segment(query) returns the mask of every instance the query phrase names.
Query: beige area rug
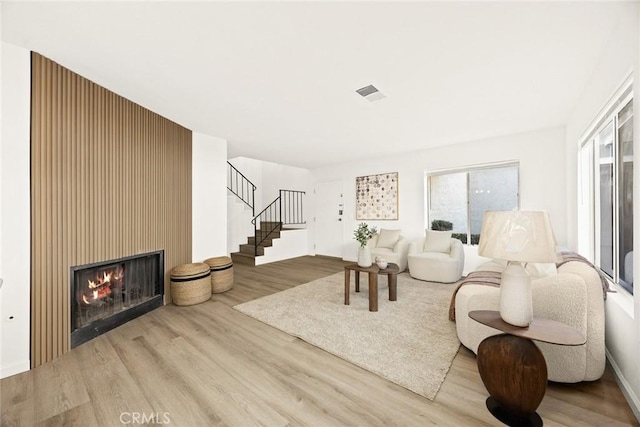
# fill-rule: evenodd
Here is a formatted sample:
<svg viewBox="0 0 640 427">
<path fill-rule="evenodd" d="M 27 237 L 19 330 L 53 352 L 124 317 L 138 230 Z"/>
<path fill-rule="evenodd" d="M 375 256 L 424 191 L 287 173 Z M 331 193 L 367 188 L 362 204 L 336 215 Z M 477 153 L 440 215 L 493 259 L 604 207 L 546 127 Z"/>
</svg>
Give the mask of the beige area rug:
<svg viewBox="0 0 640 427">
<path fill-rule="evenodd" d="M 327 351 L 427 398 L 433 400 L 442 384 L 459 347 L 454 323 L 448 320 L 449 304 L 455 285 L 424 282 L 413 279 L 406 273 L 398 275 L 397 302 L 389 301 L 386 276 L 379 276 L 379 312 L 369 312 L 367 274 L 361 274 L 361 292 L 355 293 L 353 272 L 351 278 L 350 306 L 344 305 L 344 273 L 338 273 L 275 294 L 235 306 L 237 310 Z"/>
</svg>

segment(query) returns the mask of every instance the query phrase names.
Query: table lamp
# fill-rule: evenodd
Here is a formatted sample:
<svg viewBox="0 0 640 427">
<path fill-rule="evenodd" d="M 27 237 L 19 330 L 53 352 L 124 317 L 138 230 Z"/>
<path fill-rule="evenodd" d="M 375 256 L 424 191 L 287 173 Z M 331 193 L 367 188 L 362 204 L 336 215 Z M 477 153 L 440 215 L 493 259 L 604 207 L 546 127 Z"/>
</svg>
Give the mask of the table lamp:
<svg viewBox="0 0 640 427">
<path fill-rule="evenodd" d="M 508 265 L 502 273 L 500 289 L 500 316 L 506 322 L 515 326 L 528 327 L 533 317 L 531 285 L 531 279 L 522 263 L 534 262 L 539 263 L 546 263 L 557 262 L 556 247 L 556 241 L 551 226 L 548 213 L 540 211 L 488 211 L 484 214 L 478 252 L 481 256 L 508 261 Z"/>
</svg>

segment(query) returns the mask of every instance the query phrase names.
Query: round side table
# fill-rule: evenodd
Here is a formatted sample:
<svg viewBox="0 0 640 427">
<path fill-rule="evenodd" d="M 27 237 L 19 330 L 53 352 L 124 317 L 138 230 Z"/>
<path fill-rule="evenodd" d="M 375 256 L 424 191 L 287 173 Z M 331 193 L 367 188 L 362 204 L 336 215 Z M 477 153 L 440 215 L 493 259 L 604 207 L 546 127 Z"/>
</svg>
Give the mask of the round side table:
<svg viewBox="0 0 640 427">
<path fill-rule="evenodd" d="M 544 397 L 547 384 L 547 369 L 545 360 L 540 350 L 531 340 L 535 340 L 554 344 L 572 346 L 585 344 L 585 338 L 578 330 L 562 323 L 548 319 L 534 318 L 529 327 L 520 327 L 509 324 L 502 320 L 498 311 L 478 310 L 467 313 L 469 317 L 478 322 L 504 332 L 487 338 L 480 343 L 477 354 L 478 368 L 482 380 L 490 395 L 486 402 L 487 408 L 497 419 L 510 426 L 543 426 L 542 418 L 535 412 Z"/>
</svg>

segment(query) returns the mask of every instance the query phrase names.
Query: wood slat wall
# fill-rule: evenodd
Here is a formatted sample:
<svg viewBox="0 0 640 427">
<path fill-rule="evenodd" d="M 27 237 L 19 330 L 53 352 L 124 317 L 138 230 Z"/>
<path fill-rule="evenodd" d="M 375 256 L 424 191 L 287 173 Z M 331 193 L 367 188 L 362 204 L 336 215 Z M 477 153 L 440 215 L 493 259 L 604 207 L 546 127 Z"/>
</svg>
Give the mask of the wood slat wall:
<svg viewBox="0 0 640 427">
<path fill-rule="evenodd" d="M 32 367 L 38 366 L 70 350 L 70 267 L 162 249 L 165 249 L 165 303 L 170 302 L 169 271 L 174 266 L 191 261 L 191 175 L 192 136 L 190 131 L 74 73 L 38 54 L 32 53 L 31 181 L 31 335 Z"/>
</svg>

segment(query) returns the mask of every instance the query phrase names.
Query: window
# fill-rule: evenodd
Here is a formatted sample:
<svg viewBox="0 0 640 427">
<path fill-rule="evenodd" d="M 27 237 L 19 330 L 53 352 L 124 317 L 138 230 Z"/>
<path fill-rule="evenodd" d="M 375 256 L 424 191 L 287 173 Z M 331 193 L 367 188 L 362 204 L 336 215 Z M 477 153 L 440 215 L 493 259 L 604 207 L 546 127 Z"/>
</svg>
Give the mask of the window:
<svg viewBox="0 0 640 427">
<path fill-rule="evenodd" d="M 436 230 L 453 230 L 453 237 L 460 239 L 464 243 L 478 244 L 481 230 L 484 212 L 488 210 L 510 210 L 519 208 L 518 175 L 518 162 L 484 167 L 472 168 L 461 171 L 427 174 L 428 228 Z"/>
<path fill-rule="evenodd" d="M 633 258 L 633 101 L 630 101 L 618 115 L 618 139 L 617 143 L 618 149 L 617 161 L 618 169 L 618 233 L 618 282 L 633 294 L 633 272 L 632 268 Z"/>
<path fill-rule="evenodd" d="M 633 248 L 633 108 L 632 89 L 630 83 L 622 94 L 614 99 L 611 106 L 593 128 L 592 132 L 583 140 L 580 153 L 581 199 L 581 232 L 593 235 L 582 239 L 581 245 L 594 260 L 594 264 L 613 281 L 629 292 L 633 294 L 633 272 L 632 268 Z"/>
</svg>

